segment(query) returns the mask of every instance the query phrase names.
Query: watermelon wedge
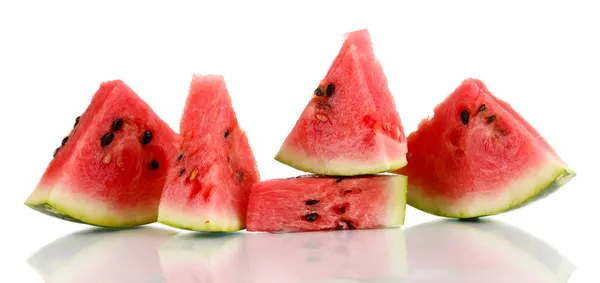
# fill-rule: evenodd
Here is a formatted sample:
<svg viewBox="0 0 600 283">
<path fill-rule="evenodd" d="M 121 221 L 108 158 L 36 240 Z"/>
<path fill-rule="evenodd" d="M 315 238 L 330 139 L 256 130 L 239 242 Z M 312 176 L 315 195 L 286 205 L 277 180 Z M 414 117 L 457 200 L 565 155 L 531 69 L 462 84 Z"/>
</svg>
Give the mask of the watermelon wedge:
<svg viewBox="0 0 600 283">
<path fill-rule="evenodd" d="M 275 158 L 282 163 L 303 171 L 326 175 L 352 176 L 379 173 L 398 169 L 406 165 L 407 144 L 401 120 L 396 108 L 394 99 L 387 85 L 387 80 L 381 65 L 374 55 L 369 30 L 360 30 L 348 33 L 342 47 L 326 75 L 321 81 L 294 127 L 285 140 Z"/>
<path fill-rule="evenodd" d="M 116 80 L 102 83 L 84 113 L 76 119 L 74 127 L 55 152 L 55 157 L 49 164 L 37 186 L 24 203 L 39 212 L 65 220 L 99 226 L 107 226 L 120 227 L 141 225 L 155 222 L 157 218 L 159 201 L 168 170 L 175 162 L 179 136 L 130 88 L 122 81 Z"/>
<path fill-rule="evenodd" d="M 576 174 L 558 155 L 545 139 L 520 115 L 507 103 L 495 97 L 479 79 L 466 79 L 440 104 L 435 108 L 433 116 L 422 121 L 415 132 L 411 133 L 408 139 L 408 155 L 409 165 L 395 172 L 409 176 L 408 204 L 423 211 L 440 216 L 460 218 L 471 218 L 502 213 L 534 202 L 554 192 L 572 179 Z"/>
<path fill-rule="evenodd" d="M 252 185 L 260 179 L 257 166 L 247 136 L 239 124 L 223 77 L 219 75 L 194 75 L 180 124 L 181 142 L 176 164 L 170 172 L 165 186 L 159 210 L 158 222 L 178 228 L 199 231 L 232 231 L 244 229 L 249 190 Z"/>
<path fill-rule="evenodd" d="M 331 230 L 370 229 L 400 227 L 404 222 L 406 199 L 407 177 L 400 175 L 371 175 L 356 177 L 332 178 L 315 175 L 306 175 L 295 178 L 266 180 L 258 183 L 252 187 L 248 206 L 247 231 L 280 232 L 293 232 Z"/>
</svg>

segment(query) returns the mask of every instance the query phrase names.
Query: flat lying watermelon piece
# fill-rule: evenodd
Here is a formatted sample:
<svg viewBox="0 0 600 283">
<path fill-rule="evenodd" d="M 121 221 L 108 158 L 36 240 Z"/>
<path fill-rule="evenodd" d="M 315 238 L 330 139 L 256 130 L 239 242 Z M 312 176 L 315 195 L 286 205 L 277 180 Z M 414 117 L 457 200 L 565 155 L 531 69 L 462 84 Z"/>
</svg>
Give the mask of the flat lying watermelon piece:
<svg viewBox="0 0 600 283">
<path fill-rule="evenodd" d="M 371 175 L 358 177 L 332 178 L 315 175 L 307 175 L 295 178 L 283 179 L 276 179 L 260 182 L 252 187 L 248 208 L 247 231 L 284 232 L 387 228 L 400 227 L 404 222 L 404 217 L 406 201 L 407 177 L 400 175 Z"/>
<path fill-rule="evenodd" d="M 102 83 L 85 112 L 76 119 L 74 127 L 55 152 L 55 157 L 49 164 L 39 183 L 24 204 L 38 211 L 65 220 L 99 226 L 134 226 L 156 222 L 159 202 L 168 169 L 174 164 L 179 136 L 138 96 L 122 81 L 116 80 Z"/>
<path fill-rule="evenodd" d="M 481 81 L 474 79 L 466 79 L 454 92 L 435 108 L 433 116 L 422 121 L 417 130 L 408 137 L 409 165 L 395 172 L 409 175 L 408 204 L 416 208 L 435 215 L 459 218 L 471 218 L 501 213 L 533 202 L 552 193 L 570 180 L 575 174 L 538 132 L 508 104 L 493 96 Z"/>
<path fill-rule="evenodd" d="M 171 170 L 165 186 L 159 210 L 158 221 L 164 224 L 184 229 L 200 231 L 231 231 L 244 229 L 245 225 L 247 201 L 250 187 L 260 179 L 254 156 L 245 133 L 238 123 L 223 76 L 214 75 L 194 75 L 180 125 L 181 143 L 176 165 Z"/>
<path fill-rule="evenodd" d="M 392 96 L 387 85 L 387 80 L 380 64 L 374 55 L 369 30 L 361 30 L 348 33 L 342 47 L 326 75 L 315 91 L 296 124 L 285 140 L 275 159 L 285 164 L 300 170 L 325 175 L 349 176 L 379 173 L 398 169 L 406 165 L 407 146 L 403 127 Z"/>
</svg>

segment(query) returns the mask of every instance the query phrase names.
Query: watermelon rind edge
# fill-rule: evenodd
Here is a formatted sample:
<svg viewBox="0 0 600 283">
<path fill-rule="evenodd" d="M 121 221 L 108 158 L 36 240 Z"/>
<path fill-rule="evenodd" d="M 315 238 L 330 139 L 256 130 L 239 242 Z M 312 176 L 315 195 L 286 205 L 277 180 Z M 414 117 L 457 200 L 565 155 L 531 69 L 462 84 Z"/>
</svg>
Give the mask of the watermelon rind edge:
<svg viewBox="0 0 600 283">
<path fill-rule="evenodd" d="M 476 213 L 471 213 L 463 211 L 457 212 L 450 211 L 444 207 L 453 205 L 448 203 L 441 205 L 436 201 L 426 197 L 415 197 L 415 194 L 410 194 L 411 190 L 417 191 L 418 189 L 409 185 L 408 205 L 414 208 L 430 214 L 442 217 L 464 219 L 475 219 L 483 217 L 495 215 L 515 210 L 532 204 L 550 195 L 560 189 L 577 175 L 575 171 L 563 164 L 558 165 L 554 164 L 550 164 L 539 170 L 551 170 L 555 171 L 552 176 L 544 181 L 538 181 L 539 184 L 528 190 L 530 192 L 519 199 L 504 205 L 499 205 L 495 207 L 491 207 L 488 205 L 484 206 Z"/>
<path fill-rule="evenodd" d="M 304 155 L 294 153 L 290 150 L 283 148 L 275 155 L 275 160 L 283 164 L 304 172 L 319 174 L 329 176 L 351 176 L 375 174 L 388 172 L 400 169 L 407 165 L 407 161 L 406 156 L 393 160 L 387 160 L 384 162 L 377 162 L 361 163 L 357 161 L 323 161 L 321 165 L 317 164 L 310 158 Z"/>
<path fill-rule="evenodd" d="M 223 219 L 219 220 L 212 219 L 207 223 L 202 221 L 202 215 L 191 215 L 187 216 L 182 213 L 174 213 L 171 209 L 163 208 L 159 208 L 159 213 L 157 222 L 167 226 L 173 227 L 179 229 L 200 232 L 233 232 L 245 229 L 244 223 L 237 221 L 232 221 Z"/>
</svg>

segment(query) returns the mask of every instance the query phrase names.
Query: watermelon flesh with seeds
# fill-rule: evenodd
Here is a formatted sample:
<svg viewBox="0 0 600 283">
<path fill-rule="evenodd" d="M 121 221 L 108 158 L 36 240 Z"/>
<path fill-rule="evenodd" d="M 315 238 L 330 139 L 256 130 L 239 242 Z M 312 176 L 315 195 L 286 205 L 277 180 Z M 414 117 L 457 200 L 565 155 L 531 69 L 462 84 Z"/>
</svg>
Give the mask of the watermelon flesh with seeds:
<svg viewBox="0 0 600 283">
<path fill-rule="evenodd" d="M 302 171 L 325 175 L 353 176 L 379 173 L 399 169 L 406 165 L 407 144 L 401 120 L 396 108 L 394 99 L 387 85 L 387 80 L 381 65 L 375 56 L 369 30 L 360 30 L 348 33 L 342 47 L 325 76 L 319 84 L 295 125 L 285 140 L 275 158 L 280 162 Z"/>
<path fill-rule="evenodd" d="M 180 124 L 181 143 L 176 157 L 177 163 L 169 172 L 159 209 L 158 222 L 178 228 L 199 231 L 232 231 L 245 229 L 246 209 L 250 187 L 260 179 L 255 159 L 246 134 L 239 124 L 223 76 L 217 75 L 194 75 L 191 84 Z"/>
<path fill-rule="evenodd" d="M 247 231 L 278 232 L 290 232 L 390 228 L 399 227 L 404 224 L 404 217 L 406 201 L 407 177 L 402 175 L 371 175 L 355 177 L 333 178 L 316 175 L 305 175 L 297 178 L 275 179 L 259 182 L 252 187 L 248 206 Z"/>
<path fill-rule="evenodd" d="M 160 198 L 168 170 L 175 162 L 179 136 L 128 86 L 121 79 L 102 83 L 84 113 L 76 119 L 74 127 L 58 148 L 37 186 L 24 203 L 30 207 L 45 214 L 65 220 L 99 226 L 123 227 L 141 225 L 156 222 Z"/>
<path fill-rule="evenodd" d="M 530 204 L 554 192 L 572 179 L 576 174 L 560 157 L 540 133 L 507 103 L 494 96 L 480 80 L 470 78 L 465 80 L 441 103 L 435 108 L 433 116 L 422 121 L 415 132 L 408 137 L 408 165 L 395 172 L 409 176 L 408 204 L 416 208 L 435 215 L 458 218 L 471 218 L 497 214 Z"/>
</svg>

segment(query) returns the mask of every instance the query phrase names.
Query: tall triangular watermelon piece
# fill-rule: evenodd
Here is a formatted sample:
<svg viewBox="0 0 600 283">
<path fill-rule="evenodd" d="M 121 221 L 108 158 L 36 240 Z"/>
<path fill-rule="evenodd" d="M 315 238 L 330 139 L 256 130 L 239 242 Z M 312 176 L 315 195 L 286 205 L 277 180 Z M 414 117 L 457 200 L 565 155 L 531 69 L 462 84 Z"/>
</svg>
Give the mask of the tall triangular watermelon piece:
<svg viewBox="0 0 600 283">
<path fill-rule="evenodd" d="M 61 219 L 98 226 L 110 226 L 115 227 L 134 226 L 156 222 L 159 202 L 168 170 L 175 162 L 179 136 L 123 81 L 116 80 L 102 83 L 84 113 L 75 119 L 75 124 L 68 136 L 63 139 L 60 147 L 54 152 L 54 158 L 49 164 L 38 185 L 26 201 L 25 204 L 38 211 Z"/>
<path fill-rule="evenodd" d="M 406 165 L 407 146 L 403 126 L 392 95 L 387 84 L 387 80 L 381 65 L 375 56 L 369 31 L 365 29 L 347 33 L 342 47 L 327 73 L 313 93 L 311 99 L 281 147 L 275 159 L 282 163 L 303 171 L 326 175 L 347 176 L 378 173 L 399 169 Z"/>
<path fill-rule="evenodd" d="M 219 75 L 194 75 L 191 84 L 180 124 L 181 141 L 177 164 L 172 169 L 167 179 L 160 204 L 158 221 L 169 226 L 196 231 L 232 231 L 245 229 L 246 212 L 250 187 L 260 179 L 255 159 L 246 134 L 239 124 L 223 76 Z"/>
</svg>

